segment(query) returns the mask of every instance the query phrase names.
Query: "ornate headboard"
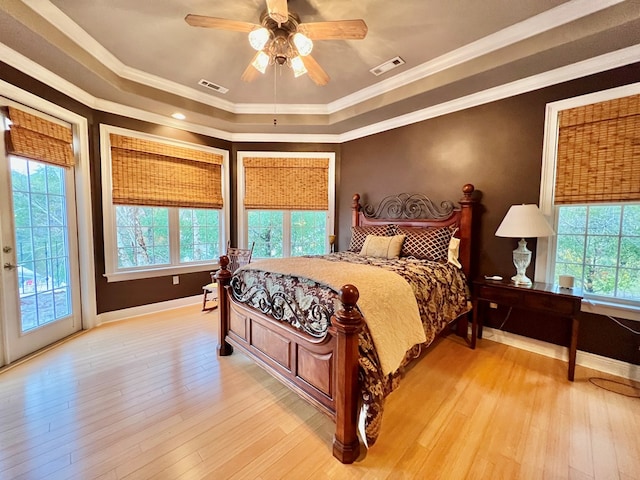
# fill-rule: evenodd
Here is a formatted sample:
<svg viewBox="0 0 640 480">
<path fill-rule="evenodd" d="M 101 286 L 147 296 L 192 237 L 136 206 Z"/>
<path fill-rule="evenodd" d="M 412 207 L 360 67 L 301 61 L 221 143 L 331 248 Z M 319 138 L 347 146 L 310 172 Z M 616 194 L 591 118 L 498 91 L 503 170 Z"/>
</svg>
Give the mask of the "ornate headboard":
<svg viewBox="0 0 640 480">
<path fill-rule="evenodd" d="M 473 211 L 477 200 L 473 198 L 474 184 L 465 184 L 462 189 L 463 197 L 456 204 L 452 201 L 443 201 L 438 205 L 425 195 L 403 193 L 398 195 L 385 197 L 377 206 L 367 205 L 360 205 L 360 194 L 353 195 L 352 212 L 352 226 L 380 225 L 391 224 L 414 227 L 434 228 L 455 225 L 459 228 L 455 236 L 460 238 L 460 247 L 459 258 L 466 276 L 471 281 L 473 269 L 472 255 L 473 233 Z"/>
</svg>

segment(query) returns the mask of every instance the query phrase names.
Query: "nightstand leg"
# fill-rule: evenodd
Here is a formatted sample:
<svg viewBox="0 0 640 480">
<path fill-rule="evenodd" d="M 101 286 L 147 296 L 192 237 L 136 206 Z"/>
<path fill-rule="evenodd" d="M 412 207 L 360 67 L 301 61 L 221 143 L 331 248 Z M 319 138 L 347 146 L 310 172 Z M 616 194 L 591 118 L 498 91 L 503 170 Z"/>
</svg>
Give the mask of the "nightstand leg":
<svg viewBox="0 0 640 480">
<path fill-rule="evenodd" d="M 472 321 L 471 338 L 470 347 L 475 350 L 476 344 L 477 335 L 478 321 L 478 301 L 474 299 L 472 307 Z"/>
<path fill-rule="evenodd" d="M 577 342 L 578 338 L 579 322 L 577 318 L 573 316 L 572 321 L 572 326 L 571 341 L 569 351 L 569 357 L 568 378 L 571 382 L 574 380 L 576 360 L 577 350 Z"/>
</svg>

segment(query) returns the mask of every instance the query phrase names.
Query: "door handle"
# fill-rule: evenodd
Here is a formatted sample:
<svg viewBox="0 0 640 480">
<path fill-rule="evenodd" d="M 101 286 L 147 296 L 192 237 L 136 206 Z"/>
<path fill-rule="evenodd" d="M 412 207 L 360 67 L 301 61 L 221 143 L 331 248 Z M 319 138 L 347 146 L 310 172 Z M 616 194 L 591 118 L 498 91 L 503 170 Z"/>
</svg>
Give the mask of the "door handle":
<svg viewBox="0 0 640 480">
<path fill-rule="evenodd" d="M 8 262 L 4 264 L 4 268 L 8 270 L 12 270 L 17 268 L 17 265 L 16 265 Z"/>
</svg>

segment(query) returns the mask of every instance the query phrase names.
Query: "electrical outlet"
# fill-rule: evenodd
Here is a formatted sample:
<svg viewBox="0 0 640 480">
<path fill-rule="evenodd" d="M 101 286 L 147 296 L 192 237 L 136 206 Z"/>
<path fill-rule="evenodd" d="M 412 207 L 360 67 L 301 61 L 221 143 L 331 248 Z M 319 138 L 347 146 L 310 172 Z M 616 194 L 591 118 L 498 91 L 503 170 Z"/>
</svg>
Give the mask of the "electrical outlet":
<svg viewBox="0 0 640 480">
<path fill-rule="evenodd" d="M 497 309 L 498 307 L 497 303 L 491 302 L 490 301 L 489 306 L 492 309 Z"/>
<path fill-rule="evenodd" d="M 173 279 L 173 285 L 178 285 L 179 283 L 179 276 L 175 275 L 177 276 L 173 276 L 172 281 Z"/>
</svg>

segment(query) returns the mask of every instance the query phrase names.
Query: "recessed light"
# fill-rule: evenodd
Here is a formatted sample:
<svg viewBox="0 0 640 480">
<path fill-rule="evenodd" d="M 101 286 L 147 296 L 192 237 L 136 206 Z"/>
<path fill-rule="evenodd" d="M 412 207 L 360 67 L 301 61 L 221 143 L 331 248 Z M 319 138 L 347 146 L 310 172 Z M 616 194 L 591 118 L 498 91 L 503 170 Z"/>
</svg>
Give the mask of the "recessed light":
<svg viewBox="0 0 640 480">
<path fill-rule="evenodd" d="M 180 120 L 185 120 L 186 118 L 187 117 L 183 114 L 178 112 L 171 114 L 172 118 Z"/>
</svg>

